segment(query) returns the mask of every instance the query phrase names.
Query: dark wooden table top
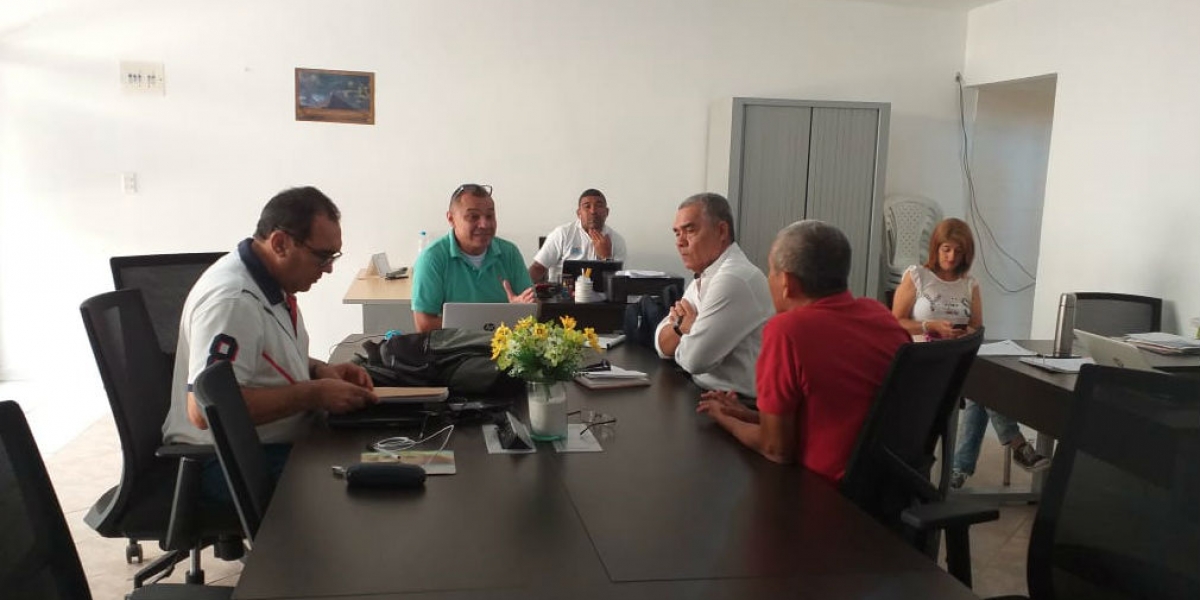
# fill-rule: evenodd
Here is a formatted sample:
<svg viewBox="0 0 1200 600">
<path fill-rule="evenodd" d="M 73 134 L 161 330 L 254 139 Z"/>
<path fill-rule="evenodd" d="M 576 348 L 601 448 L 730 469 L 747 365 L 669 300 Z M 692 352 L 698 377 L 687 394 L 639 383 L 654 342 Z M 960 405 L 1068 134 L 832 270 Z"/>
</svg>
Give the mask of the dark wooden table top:
<svg viewBox="0 0 1200 600">
<path fill-rule="evenodd" d="M 807 597 L 974 598 L 971 592 L 844 499 L 832 485 L 800 467 L 776 465 L 747 450 L 694 409 L 700 391 L 686 377 L 645 349 L 623 345 L 607 355 L 616 365 L 651 372 L 652 387 L 593 392 L 569 383 L 569 409 L 590 408 L 618 418 L 599 436 L 605 452 L 561 454 L 545 443 L 532 455 L 487 455 L 479 425 L 457 427 L 448 446 L 456 452 L 457 475 L 431 476 L 421 491 L 357 493 L 332 476 L 330 466 L 355 463 L 367 443 L 398 431 L 333 431 L 320 427 L 296 445 L 239 582 L 234 598 L 404 597 L 457 599 L 500 598 L 751 598 Z"/>
</svg>

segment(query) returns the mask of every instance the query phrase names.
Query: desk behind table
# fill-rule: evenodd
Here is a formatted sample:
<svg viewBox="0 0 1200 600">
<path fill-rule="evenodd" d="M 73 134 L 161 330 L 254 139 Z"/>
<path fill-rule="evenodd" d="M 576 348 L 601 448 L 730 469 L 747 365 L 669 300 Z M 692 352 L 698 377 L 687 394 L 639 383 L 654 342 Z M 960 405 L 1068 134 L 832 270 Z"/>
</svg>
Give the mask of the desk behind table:
<svg viewBox="0 0 1200 600">
<path fill-rule="evenodd" d="M 413 593 L 425 598 L 777 598 L 801 594 L 806 597 L 973 598 L 969 591 L 844 499 L 831 484 L 800 467 L 775 465 L 746 449 L 694 410 L 699 391 L 685 376 L 644 348 L 626 345 L 608 353 L 614 364 L 651 373 L 652 387 L 596 392 L 569 384 L 569 409 L 589 408 L 618 418 L 600 437 L 604 453 L 558 454 L 546 443 L 531 455 L 487 455 L 479 426 L 459 426 L 448 446 L 455 451 L 458 474 L 429 478 L 423 491 L 354 494 L 330 474 L 330 466 L 353 463 L 368 442 L 397 431 L 332 431 L 320 426 L 296 444 L 234 595 L 236 599 Z"/>
<path fill-rule="evenodd" d="M 1067 428 L 1077 375 L 1051 372 L 1021 362 L 1018 356 L 978 356 L 973 364 L 963 388 L 963 396 L 1030 427 L 1039 433 L 1035 448 L 1045 456 L 1053 455 L 1053 442 L 1064 435 Z M 1157 367 L 1180 367 L 1200 365 L 1200 356 L 1164 356 L 1143 351 L 1151 365 Z M 1035 473 L 1030 491 L 1017 490 L 1017 495 L 1002 494 L 996 497 L 1003 499 L 1037 499 L 1048 471 Z M 1017 344 L 1032 351 L 1048 354 L 1053 351 L 1053 342 L 1049 340 L 1015 340 Z M 944 465 L 943 476 L 947 475 L 949 465 Z"/>
</svg>

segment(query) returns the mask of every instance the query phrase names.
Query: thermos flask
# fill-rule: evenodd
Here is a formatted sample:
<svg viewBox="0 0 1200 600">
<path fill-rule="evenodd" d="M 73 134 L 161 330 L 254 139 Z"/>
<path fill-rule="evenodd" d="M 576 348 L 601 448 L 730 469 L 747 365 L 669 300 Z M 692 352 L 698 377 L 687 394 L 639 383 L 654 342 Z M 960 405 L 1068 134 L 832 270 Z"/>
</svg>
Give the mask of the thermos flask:
<svg viewBox="0 0 1200 600">
<path fill-rule="evenodd" d="M 1072 293 L 1063 293 L 1060 297 L 1057 318 L 1056 330 L 1053 349 L 1055 357 L 1071 357 L 1074 334 L 1074 326 L 1076 302 L 1076 296 Z"/>
</svg>

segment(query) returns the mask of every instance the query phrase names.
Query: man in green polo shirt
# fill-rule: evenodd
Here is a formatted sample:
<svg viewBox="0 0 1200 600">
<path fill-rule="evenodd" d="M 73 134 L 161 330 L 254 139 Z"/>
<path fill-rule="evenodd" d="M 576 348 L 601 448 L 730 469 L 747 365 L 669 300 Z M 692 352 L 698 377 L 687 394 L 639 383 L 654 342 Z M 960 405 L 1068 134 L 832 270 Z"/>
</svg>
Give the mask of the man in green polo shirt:
<svg viewBox="0 0 1200 600">
<path fill-rule="evenodd" d="M 442 328 L 442 305 L 447 302 L 497 302 L 530 303 L 535 301 L 533 286 L 520 251 L 513 243 L 495 236 L 497 221 L 491 185 L 465 184 L 458 187 L 451 196 L 447 218 L 453 230 L 428 246 L 419 256 L 414 266 L 412 296 L 412 305 L 416 330 L 421 332 Z"/>
</svg>

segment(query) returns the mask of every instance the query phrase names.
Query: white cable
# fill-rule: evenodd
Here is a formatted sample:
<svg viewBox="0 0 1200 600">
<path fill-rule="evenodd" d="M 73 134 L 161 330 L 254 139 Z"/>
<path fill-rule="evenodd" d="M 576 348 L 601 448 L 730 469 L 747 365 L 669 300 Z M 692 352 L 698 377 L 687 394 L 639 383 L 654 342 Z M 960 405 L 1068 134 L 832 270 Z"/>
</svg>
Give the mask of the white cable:
<svg viewBox="0 0 1200 600">
<path fill-rule="evenodd" d="M 958 104 L 962 139 L 961 162 L 968 188 L 968 217 L 972 222 L 972 226 L 976 232 L 987 235 L 991 242 L 1002 255 L 1007 258 L 1031 280 L 1028 284 L 1014 289 L 1010 288 L 991 272 L 983 245 L 984 238 L 980 235 L 979 255 L 985 271 L 989 278 L 1003 291 L 1009 293 L 1019 293 L 1033 287 L 1036 283 L 1036 277 L 1025 268 L 1023 264 L 1006 251 L 996 238 L 993 231 L 980 210 L 977 201 L 969 160 L 969 143 L 965 121 L 964 90 L 960 74 L 956 79 L 958 90 Z"/>
<path fill-rule="evenodd" d="M 416 440 L 406 436 L 389 437 L 378 441 L 371 445 L 372 450 L 386 454 L 393 458 L 398 458 L 401 452 L 408 450 L 446 433 L 445 438 L 438 450 L 428 456 L 423 466 L 428 464 L 445 449 L 454 430 L 454 424 L 446 426 L 431 434 Z"/>
</svg>

